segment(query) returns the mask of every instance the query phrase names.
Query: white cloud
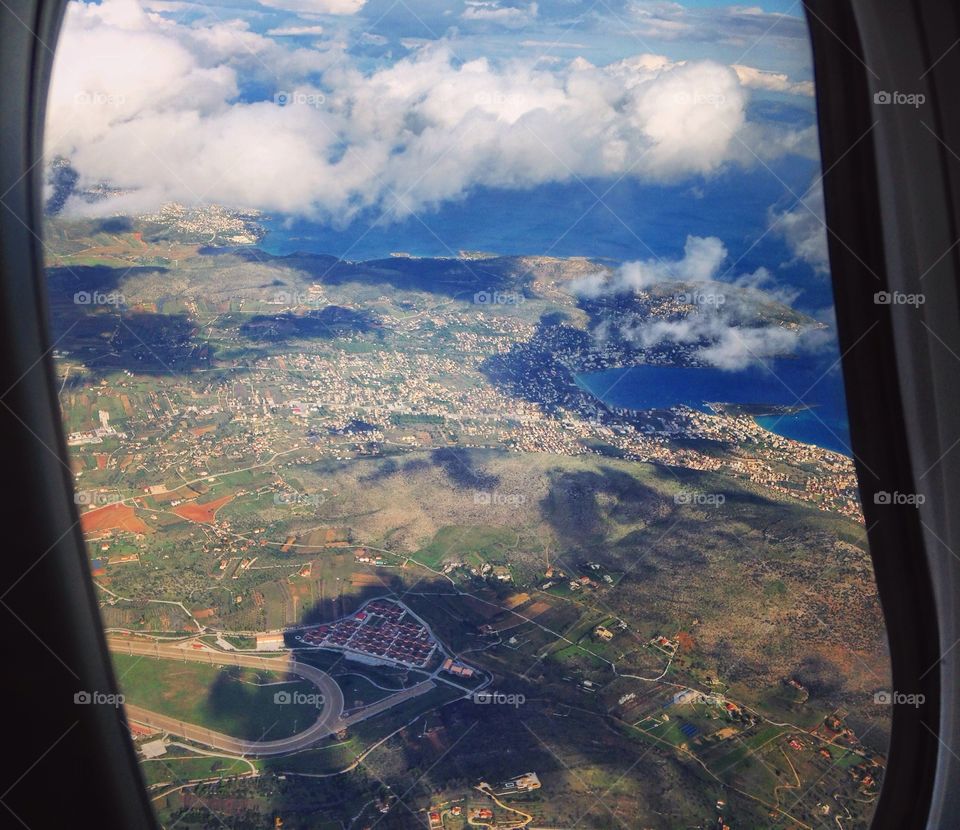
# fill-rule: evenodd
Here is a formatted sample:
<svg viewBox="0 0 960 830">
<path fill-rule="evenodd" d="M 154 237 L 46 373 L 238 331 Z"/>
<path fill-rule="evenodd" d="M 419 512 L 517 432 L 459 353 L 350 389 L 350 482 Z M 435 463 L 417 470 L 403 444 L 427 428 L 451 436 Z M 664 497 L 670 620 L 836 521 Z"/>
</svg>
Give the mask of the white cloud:
<svg viewBox="0 0 960 830">
<path fill-rule="evenodd" d="M 714 341 L 698 350 L 698 357 L 706 363 L 725 370 L 734 371 L 795 352 L 800 345 L 800 332 L 772 325 L 750 328 L 729 325 L 720 328 Z"/>
<path fill-rule="evenodd" d="M 571 283 L 571 291 L 581 296 L 592 297 L 620 293 L 635 293 L 665 282 L 700 283 L 715 279 L 728 252 L 719 238 L 713 237 L 703 237 L 687 236 L 683 257 L 678 260 L 656 259 L 623 263 L 614 273 L 601 272 L 578 279 Z"/>
<path fill-rule="evenodd" d="M 826 226 L 824 216 L 824 200 L 822 187 L 818 179 L 811 187 L 807 194 L 802 194 L 802 201 L 790 209 L 781 213 L 773 213 L 771 217 L 771 225 L 784 239 L 796 259 L 806 262 L 818 273 L 827 273 L 829 269 L 829 261 Z"/>
<path fill-rule="evenodd" d="M 526 25 L 538 16 L 538 6 L 535 1 L 524 7 L 504 6 L 494 0 L 467 0 L 466 7 L 461 16 L 463 20 L 476 22 L 491 23 L 511 28 L 518 28 Z"/>
<path fill-rule="evenodd" d="M 144 12 L 135 0 L 106 0 L 98 5 L 70 2 L 57 54 L 48 112 L 48 152 L 70 156 L 86 184 L 105 180 L 131 191 L 123 205 L 151 209 L 163 201 L 218 202 L 346 221 L 367 207 L 401 216 L 462 196 L 477 185 L 520 189 L 580 177 L 627 176 L 657 183 L 713 175 L 732 164 L 755 165 L 754 151 L 765 160 L 812 145 L 808 134 L 746 120 L 747 92 L 733 68 L 709 61 L 672 62 L 663 56 L 643 55 L 599 68 L 582 59 L 547 67 L 530 57 L 496 63 L 482 58 L 461 63 L 443 41 L 421 46 L 408 57 L 376 69 L 361 68 L 338 42 L 320 37 L 310 48 L 295 48 L 253 31 L 241 20 L 184 26 Z M 284 92 L 287 106 L 239 100 L 242 86 L 252 81 L 272 94 Z"/>
<path fill-rule="evenodd" d="M 821 348 L 830 336 L 820 327 L 790 328 L 774 323 L 754 324 L 756 305 L 778 300 L 784 303 L 793 297 L 777 287 L 767 268 L 728 279 L 721 271 L 728 252 L 719 238 L 688 236 L 682 258 L 674 260 L 657 259 L 625 263 L 613 272 L 601 272 L 572 282 L 571 290 L 580 296 L 592 299 L 620 293 L 641 293 L 656 288 L 692 287 L 713 301 L 694 304 L 686 314 L 664 318 L 628 320 L 619 325 L 620 334 L 642 350 L 666 344 L 687 345 L 698 362 L 728 370 L 739 370 L 771 358 Z"/>
<path fill-rule="evenodd" d="M 768 71 L 735 63 L 732 67 L 743 86 L 750 88 L 812 97 L 815 93 L 813 81 L 791 81 L 787 74 Z"/>
<path fill-rule="evenodd" d="M 365 4 L 367 0 L 257 0 L 262 5 L 287 11 L 310 14 L 329 15 L 353 15 L 360 11 Z"/>
<path fill-rule="evenodd" d="M 762 8 L 737 6 L 694 8 L 663 0 L 634 0 L 627 5 L 626 18 L 637 36 L 657 40 L 707 42 L 753 48 L 762 42 L 775 47 L 807 50 L 809 46 L 809 33 L 803 17 L 775 12 L 765 12 Z"/>
<path fill-rule="evenodd" d="M 564 41 L 560 40 L 556 41 L 544 39 L 527 39 L 520 42 L 520 46 L 527 48 L 548 49 L 574 49 L 585 50 L 589 48 L 586 44 L 573 41 Z"/>
<path fill-rule="evenodd" d="M 278 27 L 265 32 L 267 36 L 274 37 L 316 36 L 322 35 L 324 31 L 324 27 L 320 25 L 296 25 L 292 26 Z"/>
<path fill-rule="evenodd" d="M 691 35 L 694 31 L 693 23 L 685 18 L 687 10 L 681 5 L 670 2 L 655 2 L 653 3 L 634 3 L 631 8 L 634 23 L 638 34 L 643 37 L 666 40 L 671 40 Z"/>
</svg>

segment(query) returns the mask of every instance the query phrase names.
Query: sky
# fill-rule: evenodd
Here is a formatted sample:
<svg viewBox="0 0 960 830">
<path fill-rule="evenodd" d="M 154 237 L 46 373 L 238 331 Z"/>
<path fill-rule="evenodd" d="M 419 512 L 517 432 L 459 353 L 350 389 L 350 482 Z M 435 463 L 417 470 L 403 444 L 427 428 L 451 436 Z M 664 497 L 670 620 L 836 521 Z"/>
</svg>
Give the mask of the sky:
<svg viewBox="0 0 960 830">
<path fill-rule="evenodd" d="M 803 125 L 776 117 L 779 108 L 813 113 L 807 34 L 796 4 L 743 7 L 630 0 L 507 2 L 500 0 L 265 0 L 198 4 L 176 0 L 105 0 L 70 3 L 58 45 L 48 111 L 46 153 L 71 158 L 85 185 L 106 181 L 129 192 L 112 209 L 143 211 L 169 200 L 250 207 L 343 223 L 370 209 L 401 217 L 463 197 L 477 186 L 524 189 L 550 182 L 626 177 L 664 183 L 707 180 L 730 168 L 760 166 L 791 154 L 815 158 L 817 150 L 812 118 Z"/>
</svg>

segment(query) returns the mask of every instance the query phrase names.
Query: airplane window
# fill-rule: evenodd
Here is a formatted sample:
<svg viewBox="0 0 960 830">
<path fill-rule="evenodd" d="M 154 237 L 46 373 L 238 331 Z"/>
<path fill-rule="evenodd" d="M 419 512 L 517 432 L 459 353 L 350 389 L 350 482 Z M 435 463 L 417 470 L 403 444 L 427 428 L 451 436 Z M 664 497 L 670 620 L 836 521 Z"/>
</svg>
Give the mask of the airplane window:
<svg viewBox="0 0 960 830">
<path fill-rule="evenodd" d="M 850 442 L 833 310 L 807 25 L 796 2 L 766 0 L 753 8 L 700 2 L 469 0 L 251 0 L 227 4 L 169 0 L 73 0 L 60 33 L 46 126 L 45 250 L 60 398 L 93 580 L 144 783 L 164 828 L 868 828 L 883 779 L 892 707 L 916 704 L 891 686 L 884 624 L 876 593 Z M 77 705 L 119 705 L 92 690 Z M 893 492 L 877 497 L 895 505 L 918 497 Z"/>
</svg>

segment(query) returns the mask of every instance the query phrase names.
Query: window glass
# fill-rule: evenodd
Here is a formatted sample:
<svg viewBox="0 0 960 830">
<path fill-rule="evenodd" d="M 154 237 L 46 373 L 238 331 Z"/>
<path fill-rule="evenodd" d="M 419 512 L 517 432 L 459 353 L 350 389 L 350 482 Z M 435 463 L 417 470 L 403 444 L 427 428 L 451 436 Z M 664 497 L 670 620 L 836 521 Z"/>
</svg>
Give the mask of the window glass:
<svg viewBox="0 0 960 830">
<path fill-rule="evenodd" d="M 698 2 L 465 0 L 247 0 L 230 4 L 153 0 L 70 2 L 58 47 L 47 121 L 45 251 L 61 402 L 92 575 L 144 780 L 162 826 L 256 828 L 629 828 L 868 827 L 884 772 L 892 696 L 886 644 L 857 489 L 833 313 L 807 24 L 798 4 L 771 0 L 753 8 Z"/>
</svg>

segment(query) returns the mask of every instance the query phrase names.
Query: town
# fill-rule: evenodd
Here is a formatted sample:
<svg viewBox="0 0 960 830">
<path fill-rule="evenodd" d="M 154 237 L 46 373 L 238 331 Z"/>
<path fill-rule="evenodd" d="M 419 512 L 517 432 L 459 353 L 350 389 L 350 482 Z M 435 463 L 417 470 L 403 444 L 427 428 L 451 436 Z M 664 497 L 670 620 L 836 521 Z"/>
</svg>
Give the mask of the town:
<svg viewBox="0 0 960 830">
<path fill-rule="evenodd" d="M 340 649 L 356 657 L 383 661 L 413 668 L 423 668 L 428 664 L 438 646 L 426 625 L 416 619 L 408 609 L 396 603 L 385 600 L 376 600 L 366 604 L 349 618 L 307 629 L 295 635 L 295 639 L 307 647 Z"/>
</svg>

